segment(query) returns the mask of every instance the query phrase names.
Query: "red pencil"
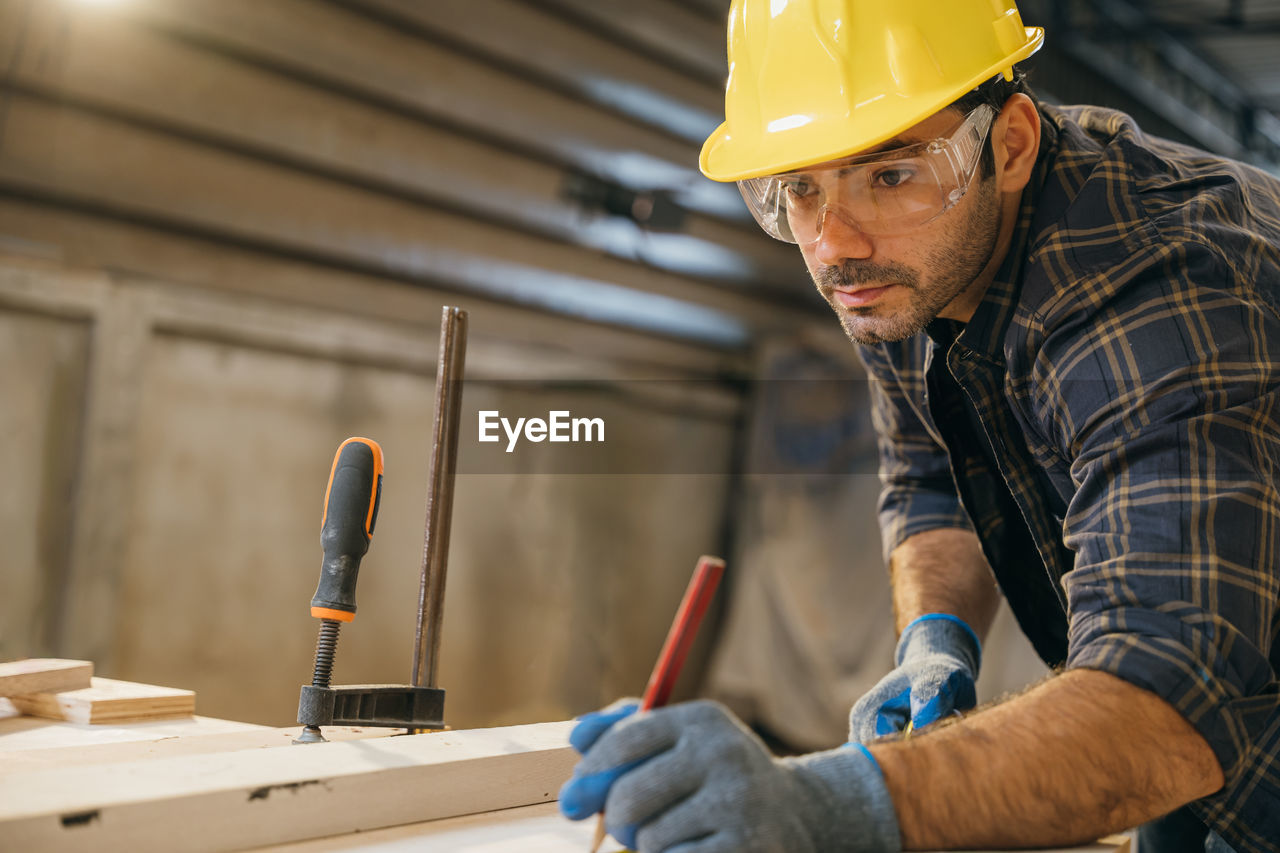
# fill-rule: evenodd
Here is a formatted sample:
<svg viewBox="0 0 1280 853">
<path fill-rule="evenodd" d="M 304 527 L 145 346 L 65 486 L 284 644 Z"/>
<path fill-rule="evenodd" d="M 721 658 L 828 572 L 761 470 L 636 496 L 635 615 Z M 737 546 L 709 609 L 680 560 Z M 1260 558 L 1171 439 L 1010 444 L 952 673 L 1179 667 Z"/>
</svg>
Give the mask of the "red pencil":
<svg viewBox="0 0 1280 853">
<path fill-rule="evenodd" d="M 652 672 L 641 702 L 640 711 L 646 711 L 664 706 L 668 701 L 701 622 L 724 572 L 725 564 L 722 559 L 705 555 L 700 557 Z M 603 810 L 598 819 L 591 853 L 596 853 L 606 834 Z"/>
<path fill-rule="evenodd" d="M 725 562 L 717 557 L 701 556 L 669 631 L 643 696 L 640 710 L 645 711 L 664 706 L 668 701 L 699 627 L 724 571 Z"/>
</svg>

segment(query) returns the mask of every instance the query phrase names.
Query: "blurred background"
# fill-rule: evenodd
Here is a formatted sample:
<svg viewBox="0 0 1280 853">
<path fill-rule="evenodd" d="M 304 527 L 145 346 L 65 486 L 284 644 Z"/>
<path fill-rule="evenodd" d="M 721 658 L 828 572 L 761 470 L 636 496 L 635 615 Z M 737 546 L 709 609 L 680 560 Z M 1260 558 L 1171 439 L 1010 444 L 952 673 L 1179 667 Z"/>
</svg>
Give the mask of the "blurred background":
<svg viewBox="0 0 1280 853">
<path fill-rule="evenodd" d="M 781 746 L 801 750 L 843 742 L 846 708 L 890 667 L 894 631 L 875 515 L 876 461 L 860 367 L 793 249 L 756 228 L 734 190 L 697 174 L 698 147 L 722 117 L 726 1 L 702 0 L 0 0 L 0 605 L 0 659 L 51 656 L 94 659 L 99 675 L 195 689 L 199 713 L 274 725 L 293 723 L 299 684 L 309 680 L 316 625 L 307 612 L 318 574 L 322 497 L 334 449 L 350 434 L 379 440 L 388 461 L 377 533 L 360 575 L 358 619 L 342 633 L 334 683 L 408 682 L 415 626 L 440 308 L 456 304 L 471 315 L 440 677 L 450 724 L 464 728 L 564 718 L 641 691 L 698 554 L 724 554 L 730 571 L 680 692 L 720 697 Z M 1272 167 L 1280 158 L 1280 4 L 1234 0 L 1026 0 L 1024 21 L 1048 27 L 1047 47 L 1029 64 L 1032 84 L 1049 100 L 1108 104 L 1131 112 L 1147 130 Z M 606 421 L 604 445 L 480 445 L 475 424 L 479 409 L 516 419 L 559 409 Z M 982 696 L 1017 689 L 1045 672 L 1004 612 L 986 648 Z"/>
</svg>

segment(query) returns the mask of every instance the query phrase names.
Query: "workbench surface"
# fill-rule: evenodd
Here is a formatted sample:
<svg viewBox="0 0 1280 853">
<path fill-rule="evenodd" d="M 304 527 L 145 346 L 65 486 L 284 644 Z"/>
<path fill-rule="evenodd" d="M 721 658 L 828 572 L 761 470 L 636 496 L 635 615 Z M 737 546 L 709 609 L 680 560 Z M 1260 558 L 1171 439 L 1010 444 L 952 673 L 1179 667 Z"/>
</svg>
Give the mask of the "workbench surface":
<svg viewBox="0 0 1280 853">
<path fill-rule="evenodd" d="M 586 853 L 593 839 L 595 820 L 572 822 L 561 817 L 555 802 L 500 811 L 390 828 L 371 832 L 254 849 L 252 853 L 393 853 L 564 853 Z M 1129 853 L 1129 840 L 1117 837 L 1099 843 L 1066 849 L 1039 850 L 1035 853 Z M 624 849 L 610 837 L 601 847 L 601 853 L 615 853 Z"/>
<path fill-rule="evenodd" d="M 571 822 L 560 817 L 552 798 L 576 759 L 564 741 L 569 724 L 559 723 L 389 738 L 391 730 L 338 728 L 324 730 L 334 743 L 303 747 L 288 747 L 298 728 L 280 729 L 201 717 L 112 725 L 86 725 L 18 716 L 0 700 L 0 834 L 43 851 L 90 849 L 133 853 L 232 850 L 280 853 L 320 853 L 324 851 L 377 851 L 381 853 L 496 853 L 500 851 L 584 853 L 590 846 L 595 821 Z M 1128 841 L 1120 839 L 1072 849 L 1072 853 L 1127 853 Z M 601 850 L 622 850 L 611 838 Z"/>
<path fill-rule="evenodd" d="M 595 820 L 572 822 L 561 817 L 555 802 L 396 827 L 350 835 L 318 839 L 254 849 L 251 853 L 329 853 L 339 851 L 366 851 L 370 853 L 498 853 L 504 851 L 527 853 L 587 853 L 593 839 Z M 602 844 L 600 853 L 615 853 L 624 849 L 610 837 Z"/>
</svg>

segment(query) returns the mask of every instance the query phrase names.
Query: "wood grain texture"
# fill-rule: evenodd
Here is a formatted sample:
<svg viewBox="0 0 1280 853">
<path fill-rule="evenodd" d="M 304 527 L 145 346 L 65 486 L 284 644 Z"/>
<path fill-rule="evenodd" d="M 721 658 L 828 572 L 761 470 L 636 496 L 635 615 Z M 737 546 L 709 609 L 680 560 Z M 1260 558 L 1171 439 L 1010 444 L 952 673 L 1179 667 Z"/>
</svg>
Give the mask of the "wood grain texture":
<svg viewBox="0 0 1280 853">
<path fill-rule="evenodd" d="M 358 851 L 376 851 L 380 853 L 498 853 L 502 851 L 518 851 L 522 853 L 582 853 L 590 846 L 592 821 L 573 823 L 561 817 L 555 804 L 542 804 L 486 814 L 482 814 L 389 828 L 372 832 L 254 849 L 253 853 L 330 853 Z M 1112 836 L 1095 843 L 1078 847 L 1046 850 L 1039 853 L 1130 853 L 1129 838 L 1122 836 Z M 624 849 L 610 837 L 601 848 L 602 853 L 617 853 Z M 971 853 L 994 853 L 994 851 L 971 851 Z"/>
<path fill-rule="evenodd" d="M 334 853 L 338 851 L 368 850 L 380 853 L 496 853 L 500 851 L 519 851 L 523 853 L 585 853 L 591 845 L 593 821 L 572 822 L 562 817 L 555 802 L 493 812 L 387 828 L 368 833 L 326 838 L 254 849 L 253 853 Z M 625 849 L 612 838 L 607 838 L 601 846 L 600 853 L 620 853 Z"/>
<path fill-rule="evenodd" d="M 55 737 L 45 739 L 52 748 L 7 752 L 0 764 L 0 836 L 39 850 L 224 850 L 250 848 L 258 853 L 325 853 L 362 850 L 384 853 L 494 853 L 505 850 L 580 853 L 590 840 L 591 822 L 572 823 L 561 818 L 551 796 L 572 768 L 576 756 L 564 745 L 569 722 L 389 738 L 387 732 L 347 727 L 325 729 L 328 736 L 349 742 L 270 750 L 289 741 L 298 728 L 276 729 L 198 717 L 188 725 L 186 721 L 89 728 L 66 723 L 42 723 Z M 81 733 L 138 732 L 174 731 L 175 735 L 149 743 L 105 743 L 88 747 L 68 745 Z M 1094 844 L 1049 853 L 1129 853 L 1129 838 L 1113 835 Z M 372 801 L 381 809 L 391 800 L 406 806 L 395 815 L 363 813 L 358 804 Z M 13 734 L 6 726 L 33 721 L 29 718 L 0 719 L 0 749 Z M 334 807 L 355 814 L 332 816 L 346 828 L 324 833 Z M 623 849 L 610 838 L 602 850 L 612 853 Z M 24 762 L 51 758 L 43 767 Z M 237 827 L 243 819 L 252 824 L 247 831 Z M 517 804 L 528 797 L 535 805 Z"/>
<path fill-rule="evenodd" d="M 25 714 L 80 723 L 102 723 L 190 715 L 195 711 L 195 695 L 193 691 L 94 677 L 89 688 L 51 693 L 36 693 L 11 697 L 12 704 Z"/>
<path fill-rule="evenodd" d="M 321 744 L 280 749 L 258 749 L 42 771 L 0 777 L 0 835 L 12 849 L 123 851 L 221 851 L 273 844 L 552 801 L 577 759 L 566 742 L 571 723 L 566 722 Z"/>
<path fill-rule="evenodd" d="M 65 751 L 90 753 L 99 746 L 133 744 L 173 739 L 188 739 L 202 736 L 249 732 L 261 730 L 272 731 L 269 727 L 203 716 L 175 717 L 132 722 L 90 725 L 23 715 L 6 699 L 0 699 L 0 765 L 7 764 L 10 756 L 16 754 L 53 753 Z"/>
<path fill-rule="evenodd" d="M 22 660 L 0 663 L 0 697 L 9 697 L 26 694 L 89 688 L 94 666 L 91 661 L 39 658 Z"/>
<path fill-rule="evenodd" d="M 157 726 L 156 737 L 74 745 L 55 745 L 67 732 L 48 730 L 32 749 L 5 749 L 4 722 L 0 720 L 0 775 L 67 767 L 76 767 L 172 757 L 291 746 L 303 727 L 274 728 L 194 716 L 191 721 L 204 721 L 203 725 L 189 727 L 186 731 L 171 725 L 167 727 L 171 733 L 162 735 L 164 723 L 127 724 L 117 728 L 123 730 L 122 734 L 131 734 L 130 728 Z M 324 727 L 324 736 L 331 742 L 376 738 L 402 734 L 405 730 L 354 727 Z M 51 727 L 65 727 L 74 724 L 48 722 Z M 105 726 L 94 726 L 91 730 L 102 730 Z"/>
</svg>

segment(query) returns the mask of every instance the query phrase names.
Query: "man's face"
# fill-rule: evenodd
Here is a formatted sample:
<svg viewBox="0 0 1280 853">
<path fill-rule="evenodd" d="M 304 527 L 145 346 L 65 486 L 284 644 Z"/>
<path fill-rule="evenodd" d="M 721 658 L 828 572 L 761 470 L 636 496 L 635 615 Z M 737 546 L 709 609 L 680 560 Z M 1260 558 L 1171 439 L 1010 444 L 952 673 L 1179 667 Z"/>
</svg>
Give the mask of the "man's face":
<svg viewBox="0 0 1280 853">
<path fill-rule="evenodd" d="M 825 218 L 817 241 L 800 246 L 815 286 L 837 314 L 847 335 L 855 342 L 867 344 L 901 340 L 920 332 L 925 325 L 941 314 L 979 278 L 992 259 L 1000 229 L 1000 206 L 993 176 L 983 179 L 979 168 L 961 202 L 913 232 L 889 236 L 865 234 L 833 209 Z M 945 135 L 958 122 L 958 113 L 945 109 L 896 138 L 904 145 Z"/>
</svg>

